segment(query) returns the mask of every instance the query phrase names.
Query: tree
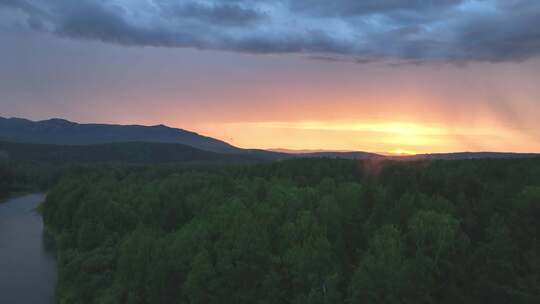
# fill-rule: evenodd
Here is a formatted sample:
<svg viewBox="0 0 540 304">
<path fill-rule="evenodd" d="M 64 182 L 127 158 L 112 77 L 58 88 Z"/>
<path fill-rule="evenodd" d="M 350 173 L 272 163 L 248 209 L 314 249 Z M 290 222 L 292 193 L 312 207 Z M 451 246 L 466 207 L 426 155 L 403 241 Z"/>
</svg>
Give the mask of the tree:
<svg viewBox="0 0 540 304">
<path fill-rule="evenodd" d="M 203 249 L 194 258 L 191 265 L 191 270 L 188 275 L 184 287 L 184 291 L 188 296 L 190 303 L 197 304 L 201 304 L 222 303 L 215 290 L 220 287 L 216 283 L 217 274 L 214 268 L 212 260 L 208 251 Z"/>
<path fill-rule="evenodd" d="M 388 304 L 411 302 L 412 299 L 408 297 L 409 281 L 409 269 L 405 255 L 405 249 L 400 232 L 394 226 L 386 225 L 379 229 L 375 234 L 370 242 L 368 250 L 363 256 L 355 272 L 350 285 L 350 303 L 390 303 Z"/>
<path fill-rule="evenodd" d="M 282 283 L 293 303 L 334 303 L 340 298 L 336 289 L 337 280 L 339 276 L 336 260 L 332 252 L 332 248 L 326 236 L 325 230 L 310 211 L 301 211 L 294 222 L 287 223 L 283 226 L 282 230 L 284 241 L 284 251 L 281 256 L 279 268 L 283 270 L 284 274 Z"/>
<path fill-rule="evenodd" d="M 430 210 L 420 210 L 413 217 L 409 225 L 409 237 L 414 245 L 414 249 L 413 270 L 415 277 L 416 290 L 422 295 L 422 298 L 438 302 L 448 301 L 452 299 L 456 300 L 460 282 L 457 280 L 464 275 L 464 268 L 463 266 L 465 250 L 468 245 L 468 240 L 461 231 L 459 221 L 449 214 Z"/>
</svg>

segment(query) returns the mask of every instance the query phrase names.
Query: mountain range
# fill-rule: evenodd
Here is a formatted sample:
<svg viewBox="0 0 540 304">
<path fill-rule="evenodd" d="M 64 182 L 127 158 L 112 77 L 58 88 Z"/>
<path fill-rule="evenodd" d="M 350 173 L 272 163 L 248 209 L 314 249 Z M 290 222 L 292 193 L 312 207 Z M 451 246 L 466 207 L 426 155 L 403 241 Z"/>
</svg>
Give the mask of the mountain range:
<svg viewBox="0 0 540 304">
<path fill-rule="evenodd" d="M 133 142 L 168 143 L 182 144 L 206 151 L 221 153 L 238 153 L 242 150 L 225 142 L 182 129 L 172 128 L 162 125 L 149 126 L 135 125 L 89 124 L 81 124 L 58 118 L 40 121 L 35 121 L 19 118 L 0 118 L 0 140 L 13 142 L 43 144 L 72 145 L 86 145 L 112 143 Z"/>
<path fill-rule="evenodd" d="M 81 145 L 65 145 L 22 143 L 4 142 L 0 141 L 0 160 L 4 159 L 13 161 L 55 163 L 114 163 L 137 164 L 183 163 L 187 162 L 194 163 L 234 163 L 258 161 L 264 160 L 261 158 L 247 155 L 219 153 L 197 149 L 193 147 L 181 144 L 138 142 L 131 142 Z"/>
<path fill-rule="evenodd" d="M 240 148 L 223 141 L 182 129 L 169 127 L 164 125 L 146 126 L 141 125 L 83 124 L 57 118 L 46 120 L 36 121 L 20 118 L 0 118 L 0 157 L 23 160 L 72 161 L 99 162 L 111 161 L 142 162 L 225 161 L 258 161 L 305 157 L 319 157 L 357 159 L 427 160 L 441 160 L 492 158 L 513 158 L 536 157 L 540 154 L 499 153 L 493 152 L 470 152 L 427 154 L 404 156 L 387 156 L 379 154 L 359 151 L 304 151 L 245 149 Z"/>
</svg>

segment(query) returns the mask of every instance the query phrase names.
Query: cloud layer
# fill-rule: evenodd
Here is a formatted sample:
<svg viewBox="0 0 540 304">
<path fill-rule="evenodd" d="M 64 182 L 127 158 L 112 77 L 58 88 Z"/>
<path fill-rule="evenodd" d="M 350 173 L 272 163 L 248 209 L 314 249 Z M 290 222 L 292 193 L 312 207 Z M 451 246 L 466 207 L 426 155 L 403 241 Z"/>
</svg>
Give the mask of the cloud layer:
<svg viewBox="0 0 540 304">
<path fill-rule="evenodd" d="M 204 1 L 141 0 L 0 0 L 0 16 L 10 16 L 0 21 L 0 27 L 13 28 L 13 24 L 70 38 L 95 40 L 122 45 L 211 49 L 250 53 L 272 54 L 277 53 L 299 53 L 315 58 L 335 60 L 416 62 L 435 61 L 457 62 L 480 61 L 519 61 L 540 55 L 540 1 L 532 0 L 327 0 L 211 0 Z"/>
</svg>

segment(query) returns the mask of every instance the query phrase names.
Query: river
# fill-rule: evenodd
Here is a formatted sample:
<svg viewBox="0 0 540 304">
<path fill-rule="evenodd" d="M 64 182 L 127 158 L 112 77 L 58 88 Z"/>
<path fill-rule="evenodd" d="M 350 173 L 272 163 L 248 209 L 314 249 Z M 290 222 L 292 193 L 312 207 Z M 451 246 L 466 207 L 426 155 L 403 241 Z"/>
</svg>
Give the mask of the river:
<svg viewBox="0 0 540 304">
<path fill-rule="evenodd" d="M 56 281 L 56 262 L 50 246 L 50 237 L 45 236 L 42 218 L 34 209 L 46 198 L 43 194 L 31 194 L 13 198 L 0 204 L 0 303 L 35 304 L 45 304 L 54 303 L 54 293 Z"/>
</svg>

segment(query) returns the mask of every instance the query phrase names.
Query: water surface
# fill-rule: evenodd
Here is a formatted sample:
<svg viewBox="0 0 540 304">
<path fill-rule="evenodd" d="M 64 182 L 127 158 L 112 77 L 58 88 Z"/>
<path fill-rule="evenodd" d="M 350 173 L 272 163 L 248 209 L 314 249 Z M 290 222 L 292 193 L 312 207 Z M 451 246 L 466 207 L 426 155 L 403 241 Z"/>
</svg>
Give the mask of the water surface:
<svg viewBox="0 0 540 304">
<path fill-rule="evenodd" d="M 14 198 L 0 204 L 0 303 L 29 304 L 45 304 L 54 303 L 54 292 L 56 281 L 56 262 L 50 246 L 51 242 L 50 237 L 45 235 L 41 216 L 34 210 L 44 199 L 44 194 L 32 194 Z"/>
</svg>

